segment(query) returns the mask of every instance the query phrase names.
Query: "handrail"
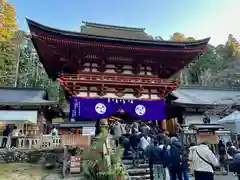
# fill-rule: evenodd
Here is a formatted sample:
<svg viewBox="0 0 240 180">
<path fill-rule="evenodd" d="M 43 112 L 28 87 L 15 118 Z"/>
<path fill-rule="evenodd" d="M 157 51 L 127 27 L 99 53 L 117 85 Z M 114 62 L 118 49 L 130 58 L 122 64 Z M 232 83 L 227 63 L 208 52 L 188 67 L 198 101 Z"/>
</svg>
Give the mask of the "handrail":
<svg viewBox="0 0 240 180">
<path fill-rule="evenodd" d="M 165 79 L 160 79 L 156 80 L 144 78 L 145 79 L 137 78 L 133 79 L 125 77 L 124 78 L 120 77 L 113 77 L 107 76 L 99 78 L 94 76 L 95 75 L 88 75 L 90 76 L 85 76 L 76 78 L 66 77 L 62 77 L 58 79 L 61 83 L 68 83 L 74 84 L 76 82 L 80 84 L 96 84 L 113 85 L 115 86 L 116 84 L 120 86 L 122 86 L 121 85 L 125 87 L 126 85 L 129 86 L 151 86 L 155 87 L 160 86 L 160 87 L 164 86 L 173 87 L 179 86 L 178 85 L 177 81 Z"/>
<path fill-rule="evenodd" d="M 97 76 L 116 76 L 116 75 L 120 77 L 124 77 L 126 76 L 132 78 L 136 77 L 136 75 L 134 74 L 124 74 L 110 73 L 106 73 L 94 72 L 94 75 Z M 70 76 L 85 75 L 89 75 L 89 72 L 83 72 L 85 71 L 78 73 L 77 74 L 63 73 L 59 73 L 59 77 L 66 76 Z M 148 75 L 147 78 L 156 78 L 157 80 L 159 77 L 155 75 Z M 144 75 L 138 74 L 137 77 L 144 78 L 146 78 L 146 76 Z"/>
<path fill-rule="evenodd" d="M 123 80 L 127 80 L 143 82 L 145 81 L 148 82 L 160 82 L 158 83 L 165 82 L 177 82 L 177 80 L 175 79 L 166 79 L 157 77 L 153 77 L 137 76 L 124 75 L 114 74 L 101 74 L 103 75 L 97 74 L 89 74 L 80 73 L 76 74 L 62 74 L 59 79 L 62 80 L 75 80 L 79 79 L 81 80 L 85 79 L 92 80 L 118 80 L 116 81 Z"/>
</svg>

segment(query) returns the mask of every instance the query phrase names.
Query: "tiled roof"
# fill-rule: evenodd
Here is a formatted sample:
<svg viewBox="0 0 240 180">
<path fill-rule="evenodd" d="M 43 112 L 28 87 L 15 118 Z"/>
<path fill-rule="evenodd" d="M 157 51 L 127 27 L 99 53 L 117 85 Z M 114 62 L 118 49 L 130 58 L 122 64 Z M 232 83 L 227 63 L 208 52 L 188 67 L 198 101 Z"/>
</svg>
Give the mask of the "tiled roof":
<svg viewBox="0 0 240 180">
<path fill-rule="evenodd" d="M 190 124 L 189 127 L 189 129 L 197 130 L 204 129 L 213 129 L 217 130 L 225 128 L 221 125 L 219 124 Z"/>
<path fill-rule="evenodd" d="M 95 35 L 111 37 L 120 38 L 134 39 L 143 40 L 152 40 L 152 38 L 146 33 L 144 28 L 136 28 L 119 26 L 109 25 L 94 23 L 87 22 L 83 22 L 83 24 L 85 25 L 81 26 L 81 33 Z"/>
<path fill-rule="evenodd" d="M 56 104 L 56 102 L 47 100 L 47 94 L 45 90 L 39 89 L 18 88 L 0 88 L 0 105 L 47 105 Z"/>
<path fill-rule="evenodd" d="M 219 123 L 232 122 L 234 122 L 239 121 L 240 117 L 240 111 L 236 110 L 234 112 L 226 116 L 219 120 Z"/>
<path fill-rule="evenodd" d="M 159 72 L 159 76 L 168 78 L 177 72 L 194 59 L 198 57 L 201 53 L 205 51 L 207 45 L 210 38 L 193 41 L 174 41 L 154 40 L 145 33 L 143 28 L 131 28 L 96 24 L 92 23 L 85 23 L 85 25 L 82 29 L 83 32 L 74 32 L 56 29 L 38 23 L 28 19 L 27 20 L 32 37 L 33 44 L 47 73 L 51 79 L 56 80 L 59 76 L 59 74 L 73 74 L 78 73 L 79 68 L 70 62 L 72 58 L 76 59 L 76 63 L 80 63 L 80 59 L 82 62 L 89 61 L 88 55 L 93 55 L 99 57 L 95 60 L 100 61 L 103 54 L 106 61 L 113 57 L 115 58 L 110 63 L 123 63 L 131 65 L 136 63 L 136 55 L 142 54 L 138 59 L 139 63 L 148 63 L 150 66 L 159 64 L 157 65 L 164 68 Z M 124 58 L 120 55 L 124 52 Z M 57 67 L 55 59 L 58 61 Z M 79 59 L 79 55 L 83 57 Z M 69 66 L 65 66 L 67 62 Z"/>
<path fill-rule="evenodd" d="M 220 88 L 215 88 L 197 87 L 182 87 L 172 92 L 172 95 L 176 96 L 178 99 L 173 102 L 180 104 L 199 105 L 223 105 L 232 104 L 235 102 L 240 102 L 240 89 L 238 90 L 232 90 Z"/>
</svg>

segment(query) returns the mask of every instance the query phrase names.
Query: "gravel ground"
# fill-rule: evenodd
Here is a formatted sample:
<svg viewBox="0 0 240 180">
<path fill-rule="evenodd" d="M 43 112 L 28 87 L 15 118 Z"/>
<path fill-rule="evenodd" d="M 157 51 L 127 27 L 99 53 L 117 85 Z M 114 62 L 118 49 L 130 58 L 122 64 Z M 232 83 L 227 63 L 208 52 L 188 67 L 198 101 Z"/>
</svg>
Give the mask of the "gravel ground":
<svg viewBox="0 0 240 180">
<path fill-rule="evenodd" d="M 53 173 L 50 173 L 41 179 L 42 180 L 60 180 L 58 179 L 67 180 L 80 180 L 83 178 L 79 177 L 75 176 L 77 177 L 67 177 L 63 179 L 61 178 L 60 174 L 56 172 L 51 172 Z"/>
<path fill-rule="evenodd" d="M 41 180 L 42 177 L 47 174 L 40 166 L 33 165 L 27 164 L 9 163 L 0 163 L 0 180 Z"/>
</svg>

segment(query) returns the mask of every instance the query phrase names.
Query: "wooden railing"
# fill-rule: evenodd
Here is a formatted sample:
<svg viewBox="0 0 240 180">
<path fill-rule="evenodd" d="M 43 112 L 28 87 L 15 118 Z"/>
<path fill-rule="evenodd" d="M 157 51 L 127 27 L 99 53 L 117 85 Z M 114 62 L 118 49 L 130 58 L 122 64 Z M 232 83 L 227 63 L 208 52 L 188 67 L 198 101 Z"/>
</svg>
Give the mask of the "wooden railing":
<svg viewBox="0 0 240 180">
<path fill-rule="evenodd" d="M 2 141 L 0 141 L 0 145 L 1 147 L 4 138 L 8 140 L 7 141 L 6 145 L 2 148 L 9 150 L 15 149 L 18 150 L 25 150 L 44 149 L 49 149 L 62 148 L 65 146 L 84 147 L 88 147 L 91 143 L 91 138 L 90 136 L 70 135 L 62 135 L 55 137 L 50 136 L 52 135 L 41 135 L 43 136 L 25 137 L 1 137 Z"/>
<path fill-rule="evenodd" d="M 102 75 L 88 74 L 75 74 L 71 75 L 65 74 L 59 78 L 60 81 L 69 82 L 76 81 L 80 81 L 81 83 L 94 82 L 102 82 L 109 83 L 113 82 L 128 83 L 139 84 L 137 83 L 144 84 L 165 84 L 172 85 L 177 84 L 177 80 L 175 79 L 165 79 L 154 77 L 135 76 L 123 75 L 115 75 L 111 74 L 111 75 L 106 74 Z"/>
</svg>

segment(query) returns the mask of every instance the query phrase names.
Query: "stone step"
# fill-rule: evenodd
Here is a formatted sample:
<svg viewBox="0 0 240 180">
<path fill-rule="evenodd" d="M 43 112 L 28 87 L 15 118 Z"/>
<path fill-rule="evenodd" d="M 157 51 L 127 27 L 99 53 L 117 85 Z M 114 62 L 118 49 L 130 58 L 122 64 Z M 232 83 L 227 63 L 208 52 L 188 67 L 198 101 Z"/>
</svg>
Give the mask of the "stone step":
<svg viewBox="0 0 240 180">
<path fill-rule="evenodd" d="M 136 168 L 138 169 L 134 168 L 136 169 L 128 169 L 126 170 L 130 176 L 135 175 L 142 175 L 149 174 L 150 173 L 150 169 L 148 168 Z"/>
<path fill-rule="evenodd" d="M 126 160 L 132 160 L 133 158 L 133 156 L 125 156 L 121 159 Z"/>
<path fill-rule="evenodd" d="M 124 164 L 124 165 L 126 169 L 130 169 L 143 168 L 149 168 L 149 164 L 145 163 L 141 164 L 138 165 L 138 167 L 134 166 L 131 162 L 131 164 Z"/>
<path fill-rule="evenodd" d="M 133 164 L 133 160 L 126 159 L 122 159 L 124 160 L 122 161 L 124 165 L 129 165 Z M 138 162 L 140 164 L 147 164 L 149 163 L 144 163 L 146 162 L 142 159 L 139 159 Z"/>
<path fill-rule="evenodd" d="M 123 155 L 123 159 L 133 159 L 134 156 L 133 153 L 129 152 L 129 154 L 124 156 Z M 141 152 L 140 151 L 139 156 L 143 158 L 143 153 Z"/>
<path fill-rule="evenodd" d="M 134 176 L 130 176 L 131 180 L 150 180 L 150 174 L 146 174 L 148 175 L 143 175 L 137 176 L 139 175 Z"/>
<path fill-rule="evenodd" d="M 126 170 L 128 174 L 131 179 L 132 180 L 150 180 L 150 171 L 148 162 L 145 162 L 143 158 L 138 159 L 138 166 L 134 166 L 133 163 L 133 159 L 131 155 L 127 156 L 126 155 L 123 159 L 123 163 Z"/>
</svg>

